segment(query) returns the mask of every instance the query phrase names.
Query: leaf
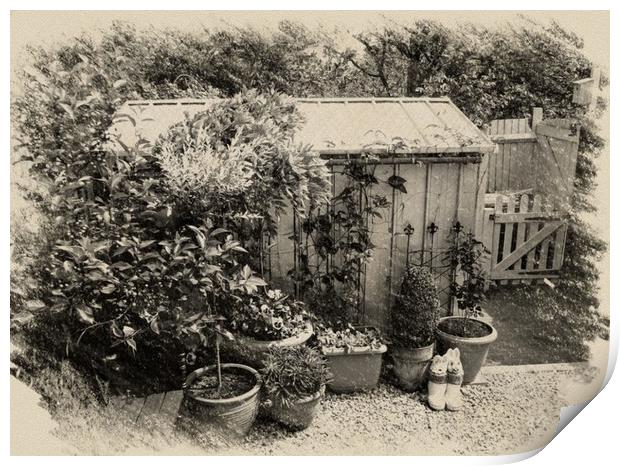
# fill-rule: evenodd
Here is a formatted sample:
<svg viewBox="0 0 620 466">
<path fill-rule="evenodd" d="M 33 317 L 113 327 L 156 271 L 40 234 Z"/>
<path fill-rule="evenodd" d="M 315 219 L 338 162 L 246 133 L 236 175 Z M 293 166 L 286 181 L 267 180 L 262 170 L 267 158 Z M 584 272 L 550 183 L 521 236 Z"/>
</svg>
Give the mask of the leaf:
<svg viewBox="0 0 620 466">
<path fill-rule="evenodd" d="M 127 85 L 127 81 L 123 79 L 119 79 L 113 83 L 113 87 L 116 89 L 118 89 L 122 87 Z"/>
<path fill-rule="evenodd" d="M 39 300 L 30 300 L 25 303 L 28 310 L 32 311 L 36 311 L 42 309 L 46 307 L 45 303 Z"/>
<path fill-rule="evenodd" d="M 109 284 L 107 285 L 101 289 L 101 292 L 105 294 L 110 294 L 114 292 L 116 288 L 114 284 Z"/>
<path fill-rule="evenodd" d="M 246 282 L 247 285 L 256 286 L 266 286 L 268 285 L 262 278 L 258 277 L 250 277 Z"/>
<path fill-rule="evenodd" d="M 79 318 L 84 322 L 89 324 L 93 324 L 95 321 L 91 308 L 84 304 L 80 304 L 75 307 L 75 308 L 78 313 Z"/>
<path fill-rule="evenodd" d="M 135 341 L 133 338 L 129 338 L 125 340 L 125 342 L 134 352 L 137 350 L 137 346 Z"/>
<path fill-rule="evenodd" d="M 159 335 L 160 334 L 159 319 L 156 317 L 152 319 L 150 323 L 150 327 L 153 332 Z"/>
<path fill-rule="evenodd" d="M 135 330 L 131 327 L 126 325 L 127 326 L 123 326 L 122 331 L 124 336 L 126 337 L 130 337 L 135 334 Z"/>
<path fill-rule="evenodd" d="M 111 327 L 112 333 L 118 338 L 123 338 L 123 333 L 119 327 L 116 321 L 114 321 L 113 323 L 112 321 Z"/>
<path fill-rule="evenodd" d="M 59 105 L 73 120 L 75 117 L 75 115 L 72 107 L 71 106 L 64 103 L 59 103 Z"/>
<path fill-rule="evenodd" d="M 225 233 L 230 233 L 230 230 L 222 228 L 216 228 L 218 229 L 214 229 L 210 234 L 212 236 L 216 236 Z"/>
<path fill-rule="evenodd" d="M 404 184 L 407 180 L 399 176 L 394 175 L 389 178 L 388 177 L 387 183 L 392 187 L 395 189 L 399 190 L 401 192 L 406 194 L 407 192 L 406 188 L 405 188 Z"/>
</svg>

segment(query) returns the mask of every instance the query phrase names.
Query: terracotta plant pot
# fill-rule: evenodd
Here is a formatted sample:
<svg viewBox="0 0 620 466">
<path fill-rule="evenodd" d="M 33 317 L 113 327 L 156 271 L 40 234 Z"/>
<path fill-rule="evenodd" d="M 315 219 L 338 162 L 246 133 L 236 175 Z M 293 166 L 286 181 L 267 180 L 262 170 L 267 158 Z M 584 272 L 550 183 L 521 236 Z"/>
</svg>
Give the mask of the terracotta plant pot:
<svg viewBox="0 0 620 466">
<path fill-rule="evenodd" d="M 400 387 L 405 390 L 411 392 L 416 390 L 421 387 L 426 380 L 430 364 L 433 357 L 434 344 L 419 348 L 414 348 L 394 347 L 389 350 L 393 360 L 393 370 L 398 380 Z"/>
<path fill-rule="evenodd" d="M 263 367 L 264 359 L 271 347 L 291 347 L 303 345 L 313 336 L 313 327 L 310 322 L 306 322 L 305 326 L 301 332 L 294 336 L 280 340 L 273 340 L 269 341 L 259 340 L 245 336 L 236 335 L 234 341 L 224 343 L 226 347 L 231 349 L 240 355 L 244 362 L 258 368 Z"/>
<path fill-rule="evenodd" d="M 187 413 L 200 423 L 214 426 L 228 432 L 241 436 L 246 436 L 253 423 L 259 410 L 259 392 L 261 385 L 261 378 L 258 372 L 250 367 L 244 365 L 227 363 L 221 364 L 222 372 L 233 371 L 246 372 L 254 378 L 255 384 L 249 391 L 233 398 L 217 399 L 209 399 L 199 396 L 193 391 L 186 389 L 184 395 L 184 407 Z M 205 375 L 216 372 L 216 365 L 198 369 L 189 374 L 185 383 L 185 387 L 191 387 L 193 382 Z"/>
<path fill-rule="evenodd" d="M 464 372 L 463 384 L 471 383 L 475 379 L 486 360 L 490 345 L 497 339 L 497 331 L 489 324 L 478 319 L 473 318 L 469 318 L 468 326 L 474 328 L 484 336 L 470 337 L 459 336 L 451 333 L 461 320 L 462 322 L 466 318 L 457 316 L 455 317 L 445 317 L 440 320 L 436 332 L 436 336 L 437 350 L 439 354 L 444 354 L 449 348 L 458 348 L 460 352 L 460 357 Z"/>
<path fill-rule="evenodd" d="M 327 388 L 336 393 L 347 393 L 372 389 L 377 386 L 381 370 L 382 360 L 383 353 L 387 352 L 387 347 L 383 344 L 379 349 L 373 349 L 368 347 L 362 348 L 350 348 L 348 352 L 340 348 L 323 348 L 322 353 L 325 357 L 333 377 Z"/>
<path fill-rule="evenodd" d="M 324 386 L 316 393 L 309 397 L 298 400 L 288 405 L 283 404 L 279 399 L 268 399 L 265 407 L 265 411 L 268 417 L 286 426 L 291 430 L 302 430 L 310 426 L 316 414 L 325 390 Z"/>
</svg>

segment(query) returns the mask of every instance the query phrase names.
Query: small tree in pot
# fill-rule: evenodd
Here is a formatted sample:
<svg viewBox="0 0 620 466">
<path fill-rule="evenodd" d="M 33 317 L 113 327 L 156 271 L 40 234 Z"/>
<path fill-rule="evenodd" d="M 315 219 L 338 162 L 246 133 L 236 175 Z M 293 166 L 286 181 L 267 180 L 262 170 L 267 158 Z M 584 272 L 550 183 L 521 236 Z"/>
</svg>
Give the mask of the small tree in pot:
<svg viewBox="0 0 620 466">
<path fill-rule="evenodd" d="M 487 251 L 483 244 L 470 233 L 466 234 L 464 239 L 458 230 L 454 234 L 452 245 L 449 251 L 449 258 L 457 276 L 451 286 L 452 296 L 456 299 L 459 311 L 462 315 L 446 317 L 439 322 L 436 334 L 438 351 L 442 354 L 451 348 L 459 348 L 464 371 L 464 384 L 471 383 L 476 377 L 486 359 L 490 345 L 497 339 L 497 332 L 490 324 L 479 319 L 485 299 L 486 277 L 482 265 L 482 261 Z"/>
<path fill-rule="evenodd" d="M 400 293 L 396 297 L 395 305 L 392 312 L 391 353 L 394 364 L 394 372 L 402 388 L 409 391 L 415 390 L 422 384 L 433 354 L 436 328 L 439 318 L 439 302 L 437 290 L 430 271 L 426 268 L 413 266 L 407 269 L 401 285 Z"/>
</svg>

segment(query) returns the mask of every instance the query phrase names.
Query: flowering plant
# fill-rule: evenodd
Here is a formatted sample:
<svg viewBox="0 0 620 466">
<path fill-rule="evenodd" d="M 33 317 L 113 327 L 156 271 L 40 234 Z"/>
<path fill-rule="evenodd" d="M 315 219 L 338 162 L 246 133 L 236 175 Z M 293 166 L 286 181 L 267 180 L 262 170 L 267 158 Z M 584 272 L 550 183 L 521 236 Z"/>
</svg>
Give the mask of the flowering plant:
<svg viewBox="0 0 620 466">
<path fill-rule="evenodd" d="M 228 317 L 231 329 L 260 340 L 278 340 L 297 335 L 305 326 L 309 316 L 303 303 L 292 300 L 289 296 L 276 289 L 268 289 L 263 293 L 259 293 L 252 295 L 247 295 L 241 300 L 229 307 L 230 313 Z"/>
</svg>

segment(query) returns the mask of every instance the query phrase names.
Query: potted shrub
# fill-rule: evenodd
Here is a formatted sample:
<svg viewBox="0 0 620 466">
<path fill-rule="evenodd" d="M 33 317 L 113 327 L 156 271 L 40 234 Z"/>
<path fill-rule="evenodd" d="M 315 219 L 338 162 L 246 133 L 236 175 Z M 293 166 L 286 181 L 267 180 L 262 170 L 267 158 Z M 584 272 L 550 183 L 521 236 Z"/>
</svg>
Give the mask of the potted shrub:
<svg viewBox="0 0 620 466">
<path fill-rule="evenodd" d="M 255 294 L 247 294 L 242 299 L 231 302 L 227 309 L 227 316 L 231 330 L 236 333 L 236 338 L 232 345 L 245 361 L 253 365 L 262 366 L 265 358 L 270 349 L 276 347 L 292 347 L 304 345 L 313 334 L 313 327 L 308 314 L 303 303 L 293 300 L 287 295 L 276 289 L 266 289 Z"/>
<path fill-rule="evenodd" d="M 328 384 L 329 389 L 336 393 L 347 393 L 372 389 L 377 386 L 381 370 L 382 358 L 387 349 L 378 330 L 372 327 L 354 327 L 348 324 L 346 327 L 336 330 L 330 327 L 319 326 L 317 336 L 321 350 L 327 361 L 333 377 Z"/>
<path fill-rule="evenodd" d="M 273 347 L 264 359 L 264 367 L 261 371 L 263 377 L 266 400 L 265 405 L 267 415 L 277 421 L 294 430 L 306 429 L 311 423 L 315 415 L 329 378 L 329 373 L 325 361 L 317 351 L 305 346 L 295 346 L 293 347 Z"/>
<path fill-rule="evenodd" d="M 214 426 L 226 432 L 231 432 L 240 436 L 245 436 L 253 424 L 259 409 L 259 392 L 261 385 L 261 378 L 257 370 L 245 365 L 228 363 L 222 364 L 220 360 L 220 338 L 232 339 L 232 335 L 221 328 L 219 321 L 224 319 L 217 319 L 205 318 L 203 324 L 212 325 L 212 332 L 215 336 L 216 356 L 216 364 L 200 368 L 190 373 L 187 377 L 183 386 L 184 392 L 184 412 L 192 417 L 192 422 L 197 421 L 200 425 Z"/>
<path fill-rule="evenodd" d="M 481 265 L 481 260 L 486 251 L 482 243 L 474 238 L 473 234 L 467 234 L 463 240 L 457 233 L 450 251 L 450 259 L 457 272 L 457 279 L 452 282 L 452 294 L 455 298 L 462 315 L 445 317 L 440 320 L 436 332 L 438 352 L 442 354 L 451 348 L 459 348 L 464 372 L 463 384 L 471 383 L 476 377 L 486 359 L 490 346 L 497 338 L 497 332 L 492 325 L 477 318 L 482 312 L 481 306 L 485 299 L 486 278 Z"/>
<path fill-rule="evenodd" d="M 435 336 L 435 332 L 439 318 L 439 303 L 437 290 L 430 271 L 426 268 L 412 266 L 407 269 L 401 285 L 400 292 L 396 297 L 391 319 L 391 342 L 390 353 L 393 360 L 393 369 L 400 386 L 404 389 L 410 391 L 416 390 L 424 381 L 433 355 Z"/>
</svg>

